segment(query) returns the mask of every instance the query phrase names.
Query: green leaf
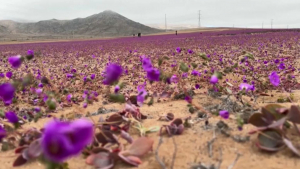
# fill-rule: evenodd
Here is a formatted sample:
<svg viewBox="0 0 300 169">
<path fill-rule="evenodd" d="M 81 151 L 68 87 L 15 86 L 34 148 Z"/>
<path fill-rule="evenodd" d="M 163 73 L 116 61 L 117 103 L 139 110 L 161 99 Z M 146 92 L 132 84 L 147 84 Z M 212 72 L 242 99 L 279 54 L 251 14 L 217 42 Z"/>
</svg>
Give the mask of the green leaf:
<svg viewBox="0 0 300 169">
<path fill-rule="evenodd" d="M 222 73 L 220 72 L 214 72 L 214 75 L 217 76 L 218 79 L 222 79 Z"/>
<path fill-rule="evenodd" d="M 232 90 L 230 90 L 230 89 L 226 87 L 227 92 L 230 94 L 232 94 Z"/>
<path fill-rule="evenodd" d="M 161 65 L 163 62 L 163 58 L 159 58 L 158 61 L 158 66 L 162 66 Z"/>
<path fill-rule="evenodd" d="M 115 102 L 121 103 L 125 103 L 125 96 L 121 94 L 110 94 L 109 99 L 110 97 L 110 101 Z"/>
<path fill-rule="evenodd" d="M 154 98 L 152 96 L 151 99 L 147 104 L 149 106 L 153 105 L 154 101 Z"/>
<path fill-rule="evenodd" d="M 209 60 L 209 59 L 205 53 L 199 53 L 198 56 L 205 60 Z"/>
<path fill-rule="evenodd" d="M 180 70 L 184 72 L 188 72 L 189 70 L 188 66 L 187 66 L 183 63 L 181 63 L 180 66 Z"/>
<path fill-rule="evenodd" d="M 254 54 L 248 53 L 246 54 L 246 55 L 249 59 L 254 60 L 255 59 L 253 55 Z"/>
<path fill-rule="evenodd" d="M 123 89 L 126 85 L 126 83 L 122 82 L 119 84 L 120 90 Z"/>
<path fill-rule="evenodd" d="M 50 111 L 51 110 L 55 110 L 56 108 L 56 103 L 50 99 L 48 99 L 46 103 Z"/>
<path fill-rule="evenodd" d="M 238 67 L 238 63 L 236 63 L 231 67 L 233 68 L 237 68 Z"/>
<path fill-rule="evenodd" d="M 198 65 L 197 64 L 193 62 L 192 64 L 191 62 L 191 64 L 194 69 L 197 68 Z"/>
<path fill-rule="evenodd" d="M 152 126 L 154 127 L 149 127 L 147 130 L 147 132 L 156 132 L 160 130 L 160 127 L 158 126 Z"/>
</svg>

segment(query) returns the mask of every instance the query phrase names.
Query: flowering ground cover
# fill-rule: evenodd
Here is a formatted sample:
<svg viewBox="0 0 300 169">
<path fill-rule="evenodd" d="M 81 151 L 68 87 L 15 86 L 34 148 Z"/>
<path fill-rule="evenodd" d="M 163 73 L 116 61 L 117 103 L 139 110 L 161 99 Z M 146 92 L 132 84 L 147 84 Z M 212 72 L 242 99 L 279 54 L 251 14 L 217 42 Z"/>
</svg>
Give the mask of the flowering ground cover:
<svg viewBox="0 0 300 169">
<path fill-rule="evenodd" d="M 0 90 L 1 105 L 0 118 L 1 163 L 4 168 L 57 168 L 61 169 L 86 168 L 98 168 L 102 169 L 117 168 L 207 168 L 299 168 L 298 160 L 300 155 L 299 149 L 300 97 L 299 69 L 300 49 L 300 33 L 296 30 L 252 30 L 232 30 L 213 32 L 200 32 L 175 35 L 161 35 L 138 38 L 124 38 L 104 40 L 1 45 Z"/>
</svg>

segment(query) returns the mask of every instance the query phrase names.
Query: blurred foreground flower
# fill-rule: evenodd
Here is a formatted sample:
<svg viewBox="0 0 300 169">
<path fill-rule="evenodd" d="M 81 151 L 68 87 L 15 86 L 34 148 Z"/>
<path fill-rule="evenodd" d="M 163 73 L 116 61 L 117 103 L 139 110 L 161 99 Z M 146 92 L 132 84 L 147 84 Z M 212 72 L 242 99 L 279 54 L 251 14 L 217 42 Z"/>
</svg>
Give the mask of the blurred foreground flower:
<svg viewBox="0 0 300 169">
<path fill-rule="evenodd" d="M 17 123 L 18 123 L 18 118 L 16 114 L 14 113 L 16 112 L 7 112 L 6 111 L 5 116 L 8 120 L 9 122 L 14 124 Z"/>
<path fill-rule="evenodd" d="M 158 69 L 154 68 L 147 70 L 147 76 L 148 80 L 153 81 L 159 81 L 160 73 L 160 71 Z"/>
<path fill-rule="evenodd" d="M 84 119 L 80 119 L 72 122 L 64 122 L 53 120 L 46 124 L 45 129 L 43 135 L 41 139 L 43 152 L 46 158 L 54 162 L 62 162 L 71 156 L 79 154 L 83 148 L 92 142 L 93 136 L 93 124 L 89 121 Z"/>
<path fill-rule="evenodd" d="M 4 102 L 8 102 L 12 100 L 14 98 L 15 88 L 9 83 L 3 83 L 5 84 L 1 84 L 0 87 L 0 99 L 1 97 Z"/>
<path fill-rule="evenodd" d="M 146 71 L 152 68 L 152 64 L 150 59 L 145 57 L 143 57 L 142 62 L 142 66 L 145 71 Z"/>
<path fill-rule="evenodd" d="M 8 62 L 10 63 L 13 68 L 19 68 L 21 66 L 23 59 L 21 56 L 22 55 L 16 55 L 18 56 L 13 56 L 8 58 Z"/>
<path fill-rule="evenodd" d="M 106 71 L 104 72 L 106 72 L 105 79 L 103 82 L 104 84 L 109 85 L 116 81 L 118 81 L 123 71 L 122 67 L 119 65 L 115 64 L 111 64 L 106 67 Z"/>
<path fill-rule="evenodd" d="M 142 105 L 144 102 L 145 98 L 147 94 L 147 92 L 144 87 L 145 86 L 139 86 L 137 90 L 138 90 L 137 100 L 137 104 L 140 106 L 142 106 Z"/>
</svg>

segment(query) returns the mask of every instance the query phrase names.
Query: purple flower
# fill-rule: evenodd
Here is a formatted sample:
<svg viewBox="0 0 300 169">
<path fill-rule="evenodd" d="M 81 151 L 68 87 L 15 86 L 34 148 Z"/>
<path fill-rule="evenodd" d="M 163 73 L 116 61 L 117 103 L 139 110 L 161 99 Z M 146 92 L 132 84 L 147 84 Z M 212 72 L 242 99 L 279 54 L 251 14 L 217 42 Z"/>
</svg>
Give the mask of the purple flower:
<svg viewBox="0 0 300 169">
<path fill-rule="evenodd" d="M 243 130 L 243 127 L 242 126 L 238 126 L 238 130 L 241 131 Z"/>
<path fill-rule="evenodd" d="M 279 59 L 274 60 L 274 63 L 278 64 L 279 63 Z"/>
<path fill-rule="evenodd" d="M 182 78 L 187 78 L 188 77 L 188 73 L 183 73 L 182 76 Z"/>
<path fill-rule="evenodd" d="M 75 75 L 69 73 L 65 76 L 67 76 L 67 78 L 73 78 L 74 76 Z"/>
<path fill-rule="evenodd" d="M 6 73 L 6 77 L 10 79 L 12 77 L 13 73 L 10 71 Z"/>
<path fill-rule="evenodd" d="M 269 79 L 271 83 L 275 86 L 279 86 L 280 82 L 280 78 L 278 74 L 274 71 L 275 72 L 273 72 L 269 75 Z"/>
<path fill-rule="evenodd" d="M 104 72 L 106 72 L 105 79 L 103 82 L 104 84 L 109 85 L 116 81 L 118 81 L 123 71 L 122 67 L 119 65 L 115 64 L 111 64 L 106 67 L 106 71 Z"/>
<path fill-rule="evenodd" d="M 32 55 L 33 56 L 34 55 L 34 51 L 32 50 L 28 50 L 27 53 L 27 55 Z"/>
<path fill-rule="evenodd" d="M 176 48 L 177 53 L 181 53 L 181 48 L 179 47 Z"/>
<path fill-rule="evenodd" d="M 70 102 L 71 102 L 72 96 L 72 94 L 68 94 L 70 95 L 67 95 L 67 101 Z"/>
<path fill-rule="evenodd" d="M 0 77 L 3 78 L 5 77 L 4 73 L 0 73 Z"/>
<path fill-rule="evenodd" d="M 139 106 L 143 106 L 142 105 L 144 102 L 145 98 L 147 94 L 147 92 L 144 87 L 145 86 L 140 86 L 137 88 L 138 92 L 137 99 L 137 103 Z"/>
<path fill-rule="evenodd" d="M 76 69 L 74 67 L 71 71 L 71 73 L 76 73 Z"/>
<path fill-rule="evenodd" d="M 42 88 L 44 86 L 42 85 L 44 84 L 40 83 L 39 82 L 38 87 Z"/>
<path fill-rule="evenodd" d="M 191 54 L 194 52 L 190 49 L 188 49 L 188 53 Z"/>
<path fill-rule="evenodd" d="M 8 59 L 9 64 L 10 63 L 13 68 L 19 68 L 21 66 L 23 59 L 21 56 L 22 55 L 16 55 L 18 56 L 13 56 L 9 58 Z"/>
<path fill-rule="evenodd" d="M 170 77 L 170 82 L 174 83 L 178 83 L 179 79 L 176 75 L 172 75 L 171 79 Z"/>
<path fill-rule="evenodd" d="M 41 94 L 43 90 L 39 88 L 40 89 L 37 89 L 35 90 L 36 94 L 40 95 Z"/>
<path fill-rule="evenodd" d="M 91 74 L 91 78 L 92 80 L 95 79 L 95 74 Z"/>
<path fill-rule="evenodd" d="M 166 82 L 167 84 L 171 84 L 171 78 L 167 77 L 169 78 L 166 78 Z"/>
<path fill-rule="evenodd" d="M 98 94 L 95 90 L 94 95 L 96 98 L 98 95 Z"/>
<path fill-rule="evenodd" d="M 42 110 L 38 107 L 35 107 L 34 110 L 36 112 L 40 112 Z"/>
<path fill-rule="evenodd" d="M 142 62 L 142 66 L 145 71 L 150 70 L 148 69 L 152 69 L 152 64 L 150 59 L 145 57 L 143 57 Z"/>
<path fill-rule="evenodd" d="M 282 70 L 285 69 L 285 64 L 282 62 L 283 63 L 279 63 L 281 64 L 277 67 Z"/>
<path fill-rule="evenodd" d="M 85 75 L 83 79 L 85 83 L 86 80 L 87 82 L 87 77 Z"/>
<path fill-rule="evenodd" d="M 85 101 L 83 104 L 83 108 L 87 108 L 88 105 Z"/>
<path fill-rule="evenodd" d="M 211 84 L 215 84 L 218 83 L 218 77 L 216 75 L 212 75 L 210 81 Z"/>
<path fill-rule="evenodd" d="M 15 88 L 9 83 L 3 83 L 5 84 L 1 84 L 0 87 L 0 99 L 1 97 L 4 102 L 10 101 L 14 98 Z"/>
<path fill-rule="evenodd" d="M 153 81 L 159 81 L 160 73 L 160 71 L 158 69 L 154 68 L 147 70 L 147 76 L 148 80 Z"/>
<path fill-rule="evenodd" d="M 119 85 L 116 85 L 114 89 L 114 93 L 118 93 L 120 89 Z"/>
<path fill-rule="evenodd" d="M 48 100 L 48 96 L 46 95 L 44 95 L 43 101 L 46 102 Z"/>
<path fill-rule="evenodd" d="M 197 83 L 195 86 L 196 89 L 199 89 L 200 87 L 199 83 L 198 85 Z"/>
<path fill-rule="evenodd" d="M 240 90 L 244 90 L 245 89 L 247 93 L 249 90 L 254 90 L 254 85 L 250 85 L 246 83 L 241 83 L 239 86 Z"/>
<path fill-rule="evenodd" d="M 18 118 L 16 114 L 14 113 L 16 112 L 7 112 L 6 111 L 5 116 L 8 120 L 9 122 L 15 124 L 13 123 L 18 123 Z"/>
<path fill-rule="evenodd" d="M 219 114 L 222 118 L 227 119 L 229 118 L 229 112 L 225 110 L 221 110 L 223 111 L 219 111 Z"/>
<path fill-rule="evenodd" d="M 5 136 L 6 138 L 6 131 L 3 127 L 2 129 L 2 126 L 0 126 L 0 143 Z"/>
<path fill-rule="evenodd" d="M 198 71 L 194 70 L 190 73 L 194 76 L 196 76 L 200 73 Z"/>
<path fill-rule="evenodd" d="M 26 59 L 29 60 L 33 59 L 34 55 L 34 52 L 32 50 L 28 50 L 27 52 Z"/>
<path fill-rule="evenodd" d="M 44 132 L 41 139 L 41 146 L 44 154 L 47 159 L 51 161 L 60 163 L 72 156 L 79 154 L 84 147 L 92 142 L 93 136 L 93 125 L 91 122 L 84 119 L 80 119 L 72 122 L 62 122 L 57 120 L 53 120 L 46 124 Z"/>
<path fill-rule="evenodd" d="M 190 96 L 186 96 L 185 99 L 185 101 L 189 102 L 187 103 L 192 103 L 192 98 Z"/>
</svg>

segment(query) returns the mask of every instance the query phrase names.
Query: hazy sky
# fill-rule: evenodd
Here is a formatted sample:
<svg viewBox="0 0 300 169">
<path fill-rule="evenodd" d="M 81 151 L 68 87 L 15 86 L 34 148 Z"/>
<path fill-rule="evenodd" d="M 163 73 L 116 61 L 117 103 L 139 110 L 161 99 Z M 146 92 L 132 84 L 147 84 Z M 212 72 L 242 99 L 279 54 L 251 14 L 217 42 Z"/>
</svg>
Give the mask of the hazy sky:
<svg viewBox="0 0 300 169">
<path fill-rule="evenodd" d="M 35 21 L 51 19 L 72 19 L 80 17 L 82 18 L 94 14 L 99 13 L 105 10 L 112 10 L 128 18 L 146 25 L 164 25 L 165 21 L 165 13 L 167 16 L 167 25 L 189 25 L 198 26 L 198 10 L 201 10 L 201 26 L 219 26 L 251 27 L 262 27 L 263 21 L 265 28 L 270 27 L 271 23 L 271 19 L 273 19 L 273 27 L 284 28 L 288 26 L 291 28 L 296 27 L 300 28 L 300 0 L 0 0 L 0 20 L 31 21 Z"/>
</svg>

